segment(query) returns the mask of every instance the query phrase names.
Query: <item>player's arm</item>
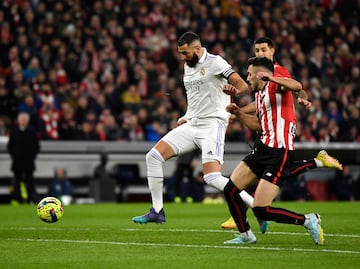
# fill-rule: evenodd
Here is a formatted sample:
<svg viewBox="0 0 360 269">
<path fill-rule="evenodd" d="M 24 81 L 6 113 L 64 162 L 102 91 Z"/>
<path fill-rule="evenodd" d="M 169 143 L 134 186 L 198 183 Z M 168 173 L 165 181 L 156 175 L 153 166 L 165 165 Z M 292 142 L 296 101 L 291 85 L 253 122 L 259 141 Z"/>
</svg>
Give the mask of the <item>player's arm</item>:
<svg viewBox="0 0 360 269">
<path fill-rule="evenodd" d="M 254 101 L 246 105 L 241 107 L 240 109 L 245 113 L 252 114 L 256 112 L 256 105 Z"/>
<path fill-rule="evenodd" d="M 302 105 L 305 109 L 309 110 L 311 108 L 312 104 L 308 99 L 308 95 L 307 94 L 302 88 L 302 87 L 301 83 L 296 80 L 289 78 L 273 77 L 273 80 L 270 80 L 281 86 L 281 89 L 285 91 L 292 91 L 293 95 L 297 98 L 297 102 Z"/>
<path fill-rule="evenodd" d="M 302 92 L 302 87 L 301 83 L 291 78 L 288 78 L 276 77 L 268 73 L 266 73 L 266 74 L 268 78 L 262 77 L 263 80 L 268 80 L 273 82 L 279 85 L 283 91 L 291 91 L 296 94 L 298 94 L 301 90 Z"/>
<path fill-rule="evenodd" d="M 235 96 L 239 94 L 246 93 L 248 90 L 249 89 L 247 83 L 242 79 L 238 73 L 234 72 L 228 78 L 229 84 L 224 85 L 223 91 L 227 94 L 233 96 Z"/>
<path fill-rule="evenodd" d="M 284 91 L 292 91 L 293 95 L 297 98 L 297 102 L 301 105 L 306 109 L 308 110 L 311 108 L 312 104 L 308 99 L 308 95 L 307 94 L 302 88 L 302 87 L 301 83 L 294 79 L 290 78 L 273 77 L 272 81 L 276 83 L 282 87 L 280 88 Z"/>
<path fill-rule="evenodd" d="M 259 118 L 257 116 L 248 114 L 242 111 L 236 104 L 232 103 L 226 107 L 226 110 L 233 115 L 236 115 L 237 118 L 240 119 L 241 123 L 243 124 L 251 130 L 255 131 L 259 131 L 261 130 L 261 126 Z"/>
</svg>

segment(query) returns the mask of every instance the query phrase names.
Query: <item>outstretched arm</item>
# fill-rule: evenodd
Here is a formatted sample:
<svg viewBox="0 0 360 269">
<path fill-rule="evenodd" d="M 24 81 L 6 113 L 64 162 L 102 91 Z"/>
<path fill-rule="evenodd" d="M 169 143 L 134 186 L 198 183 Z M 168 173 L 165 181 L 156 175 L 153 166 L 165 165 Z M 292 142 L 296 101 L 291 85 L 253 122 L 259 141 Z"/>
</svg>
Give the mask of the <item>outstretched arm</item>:
<svg viewBox="0 0 360 269">
<path fill-rule="evenodd" d="M 226 107 L 226 110 L 233 115 L 236 115 L 244 125 L 250 129 L 254 131 L 259 131 L 261 130 L 261 126 L 260 121 L 257 116 L 248 114 L 243 111 L 237 105 L 233 103 L 232 103 Z"/>
<path fill-rule="evenodd" d="M 271 81 L 280 85 L 282 90 L 285 91 L 292 91 L 293 95 L 297 98 L 297 102 L 305 107 L 305 109 L 309 110 L 311 108 L 312 104 L 309 100 L 308 102 L 308 96 L 306 92 L 302 89 L 302 87 L 301 83 L 296 80 L 289 78 L 276 77 L 271 74 L 267 72 L 258 72 L 257 75 L 260 78 L 265 81 Z"/>
<path fill-rule="evenodd" d="M 302 90 L 302 86 L 301 83 L 293 79 L 289 78 L 285 78 L 273 76 L 270 72 L 258 72 L 256 76 L 264 81 L 270 81 L 280 85 L 282 90 L 287 91 L 298 92 Z"/>
</svg>

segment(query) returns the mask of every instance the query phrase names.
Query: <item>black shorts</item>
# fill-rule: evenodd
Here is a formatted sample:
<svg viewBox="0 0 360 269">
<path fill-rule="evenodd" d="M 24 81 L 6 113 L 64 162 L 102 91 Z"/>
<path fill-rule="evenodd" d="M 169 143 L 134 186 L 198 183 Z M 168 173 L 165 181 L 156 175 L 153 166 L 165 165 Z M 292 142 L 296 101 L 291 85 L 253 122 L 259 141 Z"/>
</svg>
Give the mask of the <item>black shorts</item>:
<svg viewBox="0 0 360 269">
<path fill-rule="evenodd" d="M 244 161 L 258 178 L 259 179 L 264 179 L 278 186 L 282 186 L 286 177 L 290 175 L 291 164 L 293 160 L 294 151 L 290 151 L 283 148 L 272 148 L 265 145 L 259 141 L 255 146 L 250 154 L 245 157 L 243 161 Z"/>
</svg>

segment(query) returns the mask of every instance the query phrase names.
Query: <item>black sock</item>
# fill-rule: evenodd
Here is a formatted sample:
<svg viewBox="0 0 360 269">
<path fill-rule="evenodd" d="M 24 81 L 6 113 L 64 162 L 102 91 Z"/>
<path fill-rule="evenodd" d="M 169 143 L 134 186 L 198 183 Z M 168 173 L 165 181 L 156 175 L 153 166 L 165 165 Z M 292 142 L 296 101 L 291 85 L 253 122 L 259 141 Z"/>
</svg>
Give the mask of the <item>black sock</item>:
<svg viewBox="0 0 360 269">
<path fill-rule="evenodd" d="M 253 210 L 256 216 L 257 217 L 263 220 L 269 220 L 274 221 L 279 223 L 283 223 L 299 225 L 303 225 L 305 220 L 305 216 L 303 214 L 299 214 L 282 208 L 276 208 L 269 206 L 265 206 L 267 207 L 254 207 Z"/>
<path fill-rule="evenodd" d="M 292 164 L 290 170 L 290 176 L 297 176 L 307 171 L 312 169 L 317 168 L 314 158 L 310 160 L 302 161 L 297 161 L 293 163 Z"/>
<path fill-rule="evenodd" d="M 240 191 L 233 183 L 230 179 L 224 189 L 224 195 L 228 205 L 229 210 L 240 232 L 245 232 L 249 230 L 250 228 L 246 215 L 247 207 L 239 195 Z"/>
</svg>

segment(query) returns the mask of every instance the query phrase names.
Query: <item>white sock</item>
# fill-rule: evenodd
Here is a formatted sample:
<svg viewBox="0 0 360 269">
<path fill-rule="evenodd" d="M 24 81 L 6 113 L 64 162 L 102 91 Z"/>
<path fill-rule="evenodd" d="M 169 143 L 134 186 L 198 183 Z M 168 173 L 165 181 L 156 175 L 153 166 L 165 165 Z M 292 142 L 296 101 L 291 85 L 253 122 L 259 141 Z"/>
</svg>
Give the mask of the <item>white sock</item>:
<svg viewBox="0 0 360 269">
<path fill-rule="evenodd" d="M 323 167 L 323 163 L 319 160 L 315 158 L 314 159 L 316 166 L 317 167 Z"/>
<path fill-rule="evenodd" d="M 241 233 L 242 236 L 247 237 L 253 237 L 254 235 L 252 231 L 251 230 L 250 228 L 248 231 Z"/>
<path fill-rule="evenodd" d="M 310 219 L 306 214 L 305 216 L 305 220 L 303 226 L 307 227 L 306 226 L 310 223 Z"/>
<path fill-rule="evenodd" d="M 243 201 L 250 207 L 251 207 L 252 209 L 253 205 L 254 198 L 244 190 L 243 189 L 240 193 L 240 196 Z"/>
<path fill-rule="evenodd" d="M 148 184 L 151 194 L 152 202 L 152 206 L 157 213 L 163 208 L 163 182 L 164 180 L 162 163 L 163 165 L 164 160 L 160 153 L 156 149 L 152 148 L 146 155 L 147 175 Z"/>
<path fill-rule="evenodd" d="M 227 183 L 228 183 L 229 179 L 223 176 L 222 176 L 220 172 L 214 172 L 204 175 L 204 181 L 209 185 L 213 187 L 222 192 L 224 191 L 224 188 Z"/>
</svg>

